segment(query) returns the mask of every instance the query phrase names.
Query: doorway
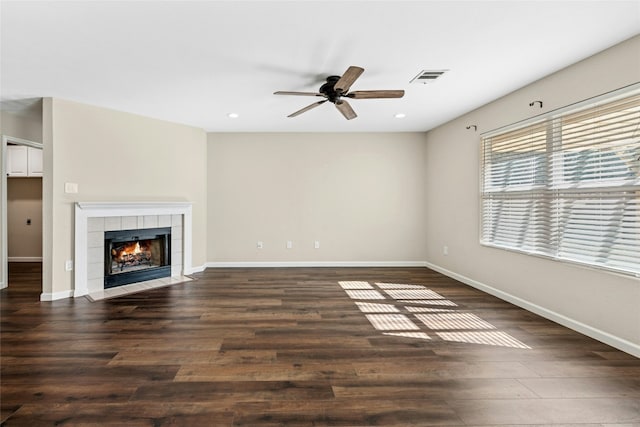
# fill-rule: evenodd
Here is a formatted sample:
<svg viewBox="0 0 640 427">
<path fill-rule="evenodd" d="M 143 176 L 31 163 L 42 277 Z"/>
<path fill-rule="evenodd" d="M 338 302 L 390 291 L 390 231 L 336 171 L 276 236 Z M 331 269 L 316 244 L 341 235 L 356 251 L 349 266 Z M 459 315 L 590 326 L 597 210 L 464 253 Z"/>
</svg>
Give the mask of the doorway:
<svg viewBox="0 0 640 427">
<path fill-rule="evenodd" d="M 3 135 L 1 151 L 2 155 L 0 164 L 1 174 L 0 178 L 1 182 L 0 207 L 2 227 L 0 231 L 2 242 L 1 248 L 0 289 L 9 287 L 9 261 L 22 262 L 42 262 L 42 166 L 42 143 Z M 10 249 L 16 252 L 10 260 Z M 22 167 L 22 161 L 28 162 Z M 8 200 L 11 193 L 12 201 Z M 8 180 L 12 180 L 10 185 Z M 30 250 L 32 254 L 28 256 Z"/>
</svg>

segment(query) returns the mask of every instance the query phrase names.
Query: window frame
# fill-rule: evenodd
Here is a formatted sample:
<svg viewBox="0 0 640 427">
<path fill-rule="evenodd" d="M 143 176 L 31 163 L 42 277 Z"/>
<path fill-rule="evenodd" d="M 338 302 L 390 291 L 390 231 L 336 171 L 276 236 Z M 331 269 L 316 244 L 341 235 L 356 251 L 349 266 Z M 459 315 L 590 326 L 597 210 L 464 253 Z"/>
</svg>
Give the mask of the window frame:
<svg viewBox="0 0 640 427">
<path fill-rule="evenodd" d="M 622 267 L 609 266 L 590 261 L 563 257 L 561 240 L 541 246 L 547 251 L 525 248 L 524 239 L 514 247 L 496 243 L 495 237 L 488 239 L 484 238 L 489 231 L 495 231 L 499 219 L 485 212 L 485 205 L 495 200 L 516 200 L 511 196 L 521 193 L 532 203 L 541 202 L 551 205 L 562 203 L 569 199 L 561 194 L 584 194 L 587 203 L 589 193 L 595 198 L 600 187 L 603 194 L 609 192 L 613 196 L 619 192 L 624 200 L 629 199 L 622 193 L 630 191 L 640 195 L 640 174 L 628 185 L 607 185 L 607 182 L 590 183 L 583 180 L 573 184 L 567 181 L 563 171 L 564 163 L 563 159 L 559 160 L 553 156 L 563 156 L 569 151 L 556 146 L 564 144 L 561 136 L 564 129 L 557 123 L 570 116 L 598 105 L 613 102 L 640 94 L 640 82 L 609 92 L 505 126 L 480 134 L 479 155 L 480 162 L 479 175 L 479 244 L 485 247 L 499 249 L 598 270 L 626 277 L 640 278 L 640 267 L 631 271 Z M 545 155 L 544 167 L 551 170 L 546 171 L 541 185 L 535 182 L 537 177 L 533 175 L 533 183 L 507 189 L 508 184 L 504 184 L 505 190 L 493 193 L 493 198 L 490 190 L 500 188 L 499 186 L 486 187 L 487 159 L 485 151 L 485 140 L 539 124 L 545 124 Z M 549 242 L 554 233 L 563 233 L 568 230 L 559 226 L 554 229 L 556 223 L 569 218 L 565 213 L 558 215 L 544 213 L 546 224 L 555 224 L 546 231 Z M 606 245 L 607 252 L 612 249 L 614 245 Z M 535 196 L 538 189 L 542 196 Z M 636 199 L 632 194 L 630 201 Z"/>
</svg>

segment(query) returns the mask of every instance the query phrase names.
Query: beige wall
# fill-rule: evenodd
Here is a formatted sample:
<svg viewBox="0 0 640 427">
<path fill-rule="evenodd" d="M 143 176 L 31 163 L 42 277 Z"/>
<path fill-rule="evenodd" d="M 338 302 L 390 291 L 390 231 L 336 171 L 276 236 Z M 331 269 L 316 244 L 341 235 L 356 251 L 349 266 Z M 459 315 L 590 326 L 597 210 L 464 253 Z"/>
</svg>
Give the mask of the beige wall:
<svg viewBox="0 0 640 427">
<path fill-rule="evenodd" d="M 8 259 L 18 261 L 22 258 L 42 258 L 42 178 L 8 178 L 7 183 L 7 219 Z M 27 219 L 31 219 L 31 225 L 27 224 Z"/>
<path fill-rule="evenodd" d="M 209 173 L 208 180 L 208 262 L 423 262 L 425 258 L 425 133 L 360 133 L 346 134 L 324 133 L 237 133 L 231 134 L 209 133 L 208 138 Z M 264 248 L 260 250 L 255 247 L 258 240 L 264 241 Z M 286 249 L 286 240 L 293 241 L 293 249 Z M 314 240 L 320 241 L 320 249 L 314 249 Z"/>
<path fill-rule="evenodd" d="M 539 311 L 552 315 L 557 314 L 556 319 L 583 328 L 584 332 L 619 343 L 627 341 L 628 347 L 640 355 L 640 283 L 638 279 L 620 276 L 601 271 L 486 247 L 479 246 L 479 155 L 480 133 L 640 81 L 640 37 L 636 37 L 535 83 L 429 132 L 427 136 L 427 206 L 426 223 L 427 261 L 436 266 L 495 289 L 499 293 L 504 293 L 539 307 Z M 529 102 L 542 99 L 545 109 L 530 107 Z M 470 124 L 478 125 L 478 133 L 465 128 Z M 446 245 L 449 249 L 449 255 L 445 256 L 442 249 Z"/>
<path fill-rule="evenodd" d="M 13 113 L 5 111 L 0 112 L 0 130 L 3 135 L 24 139 L 36 142 L 42 142 L 42 102 L 36 102 L 27 110 L 20 112 Z"/>
<path fill-rule="evenodd" d="M 50 217 L 51 227 L 45 225 L 44 274 L 43 292 L 54 294 L 67 292 L 73 289 L 73 272 L 65 271 L 65 261 L 74 258 L 74 203 L 78 201 L 188 201 L 193 203 L 193 267 L 204 266 L 206 254 L 206 186 L 207 178 L 206 133 L 200 129 L 58 99 L 45 98 L 44 103 L 43 131 L 45 174 L 44 204 L 45 208 L 45 223 Z M 65 194 L 64 189 L 67 182 L 78 184 L 78 194 Z"/>
</svg>

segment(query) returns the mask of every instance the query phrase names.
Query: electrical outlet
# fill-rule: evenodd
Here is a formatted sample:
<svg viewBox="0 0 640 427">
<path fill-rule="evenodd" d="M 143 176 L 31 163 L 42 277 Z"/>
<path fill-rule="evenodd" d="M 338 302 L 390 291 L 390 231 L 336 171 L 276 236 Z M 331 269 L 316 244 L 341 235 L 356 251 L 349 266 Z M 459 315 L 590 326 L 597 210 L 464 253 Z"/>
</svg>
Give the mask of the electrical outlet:
<svg viewBox="0 0 640 427">
<path fill-rule="evenodd" d="M 257 247 L 258 249 L 262 249 L 263 247 L 263 242 L 261 241 L 257 241 Z"/>
<path fill-rule="evenodd" d="M 67 260 L 65 263 L 65 270 L 68 271 L 72 271 L 73 269 L 73 261 L 71 260 Z"/>
<path fill-rule="evenodd" d="M 443 246 L 443 255 L 445 255 L 445 256 L 449 254 L 448 246 L 444 245 L 446 246 Z"/>
<path fill-rule="evenodd" d="M 315 249 L 319 249 L 320 247 L 320 243 L 317 239 L 314 243 L 314 247 Z"/>
<path fill-rule="evenodd" d="M 287 249 L 291 249 L 292 247 L 292 240 L 291 242 L 290 240 L 286 242 L 286 247 Z"/>
</svg>

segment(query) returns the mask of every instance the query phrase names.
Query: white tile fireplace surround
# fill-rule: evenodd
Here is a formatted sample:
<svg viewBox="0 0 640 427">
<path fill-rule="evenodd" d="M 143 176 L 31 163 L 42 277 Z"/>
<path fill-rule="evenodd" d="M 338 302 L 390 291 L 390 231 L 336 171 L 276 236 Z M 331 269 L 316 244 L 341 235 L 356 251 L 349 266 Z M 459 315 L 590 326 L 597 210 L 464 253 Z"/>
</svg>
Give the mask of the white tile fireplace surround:
<svg viewBox="0 0 640 427">
<path fill-rule="evenodd" d="M 191 260 L 192 222 L 192 204 L 185 202 L 77 202 L 75 206 L 75 258 L 74 297 L 79 297 L 104 290 L 104 231 L 141 229 L 161 227 L 171 227 L 171 277 L 178 277 L 192 272 Z"/>
</svg>

